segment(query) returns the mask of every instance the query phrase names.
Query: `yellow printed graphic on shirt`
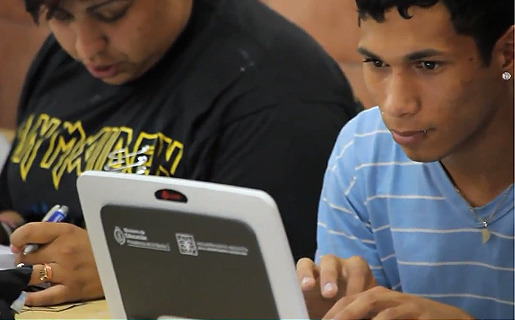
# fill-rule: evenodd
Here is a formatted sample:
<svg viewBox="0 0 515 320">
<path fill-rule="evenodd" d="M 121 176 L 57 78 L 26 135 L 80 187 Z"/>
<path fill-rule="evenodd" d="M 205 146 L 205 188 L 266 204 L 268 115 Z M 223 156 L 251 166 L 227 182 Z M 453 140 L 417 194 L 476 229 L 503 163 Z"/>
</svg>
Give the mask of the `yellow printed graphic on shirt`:
<svg viewBox="0 0 515 320">
<path fill-rule="evenodd" d="M 83 127 L 81 121 L 70 122 L 51 117 L 45 114 L 41 114 L 36 118 L 32 115 L 20 127 L 17 134 L 18 142 L 11 159 L 13 163 L 19 164 L 21 178 L 25 182 L 31 169 L 35 165 L 51 171 L 54 187 L 58 190 L 63 175 L 75 173 L 78 177 L 82 172 L 89 170 L 101 171 L 106 169 L 124 173 L 135 173 L 151 175 L 173 176 L 182 158 L 184 145 L 180 142 L 172 139 L 161 133 L 152 133 L 140 132 L 135 137 L 133 129 L 126 127 L 104 127 L 95 134 L 88 136 Z"/>
</svg>

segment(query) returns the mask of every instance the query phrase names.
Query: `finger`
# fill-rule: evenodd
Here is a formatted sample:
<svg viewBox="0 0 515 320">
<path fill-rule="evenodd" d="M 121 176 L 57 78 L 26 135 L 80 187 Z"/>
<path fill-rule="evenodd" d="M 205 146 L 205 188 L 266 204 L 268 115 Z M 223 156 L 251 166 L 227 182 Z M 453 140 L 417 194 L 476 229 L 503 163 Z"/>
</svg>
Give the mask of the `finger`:
<svg viewBox="0 0 515 320">
<path fill-rule="evenodd" d="M 405 305 L 399 305 L 399 306 L 388 308 L 378 313 L 373 319 L 374 320 L 398 319 L 414 319 L 419 318 L 418 312 L 410 308 Z"/>
<path fill-rule="evenodd" d="M 11 245 L 18 249 L 22 248 L 26 245 L 31 243 L 40 244 L 44 244 L 52 242 L 64 233 L 70 232 L 75 226 L 65 223 L 37 222 L 26 224 L 20 227 L 13 232 L 11 236 Z"/>
<path fill-rule="evenodd" d="M 51 268 L 46 273 L 49 277 L 48 281 L 44 279 L 43 276 L 45 273 L 45 264 L 37 264 L 33 265 L 33 270 L 29 284 L 30 285 L 40 285 L 49 282 L 55 284 L 62 283 L 64 279 L 63 275 L 64 273 L 62 269 L 58 264 L 54 263 L 50 263 L 46 264 Z"/>
<path fill-rule="evenodd" d="M 51 243 L 45 245 L 39 246 L 38 250 L 31 253 L 26 254 L 20 253 L 15 257 L 16 264 L 21 263 L 32 265 L 41 264 L 51 262 L 55 262 L 55 259 L 58 255 L 56 246 Z"/>
<path fill-rule="evenodd" d="M 379 312 L 387 308 L 393 307 L 398 305 L 398 293 L 382 287 L 374 287 L 374 288 L 361 293 L 341 298 L 329 311 L 324 317 L 324 319 L 369 319 Z"/>
<path fill-rule="evenodd" d="M 59 284 L 50 287 L 41 291 L 28 293 L 26 298 L 25 305 L 30 306 L 50 306 L 59 304 L 70 301 L 66 298 L 70 296 L 69 290 L 66 286 Z"/>
<path fill-rule="evenodd" d="M 311 289 L 315 286 L 316 282 L 316 278 L 318 275 L 317 268 L 315 264 L 311 259 L 307 258 L 301 258 L 297 263 L 296 267 L 297 273 L 297 277 L 300 285 L 303 290 L 307 290 Z"/>
<path fill-rule="evenodd" d="M 11 243 L 10 248 L 12 253 L 14 254 L 18 254 L 22 252 L 23 250 L 23 248 L 20 248 L 13 246 Z"/>
<path fill-rule="evenodd" d="M 23 217 L 17 212 L 12 210 L 6 210 L 0 213 L 1 220 L 5 222 L 13 229 L 25 223 L 25 221 Z"/>
<path fill-rule="evenodd" d="M 383 287 L 376 286 L 374 288 L 358 294 L 340 299 L 324 318 L 331 319 L 371 319 L 379 313 L 387 309 L 396 307 L 402 304 L 406 301 L 406 295 Z"/>
<path fill-rule="evenodd" d="M 347 298 L 340 299 L 345 302 L 341 304 L 338 309 L 334 310 L 334 314 L 329 318 L 327 318 L 328 315 L 324 316 L 324 319 L 370 319 L 373 314 L 372 304 L 370 304 L 368 299 L 364 299 L 358 295 L 358 296 L 353 299 L 345 299 Z"/>
<path fill-rule="evenodd" d="M 345 275 L 347 282 L 345 296 L 354 295 L 363 292 L 369 289 L 372 283 L 375 284 L 373 275 L 369 266 L 367 262 L 363 258 L 359 257 L 353 257 L 346 260 L 341 271 Z"/>
<path fill-rule="evenodd" d="M 323 319 L 335 319 L 336 315 L 340 313 L 343 310 L 351 303 L 356 299 L 356 296 L 352 296 L 350 297 L 344 297 L 338 300 L 332 307 L 323 317 Z"/>
<path fill-rule="evenodd" d="M 338 291 L 338 287 L 337 282 L 341 274 L 340 269 L 340 259 L 334 256 L 330 255 L 326 255 L 321 258 L 320 267 L 320 284 L 322 295 L 327 298 L 331 298 L 335 297 Z"/>
</svg>

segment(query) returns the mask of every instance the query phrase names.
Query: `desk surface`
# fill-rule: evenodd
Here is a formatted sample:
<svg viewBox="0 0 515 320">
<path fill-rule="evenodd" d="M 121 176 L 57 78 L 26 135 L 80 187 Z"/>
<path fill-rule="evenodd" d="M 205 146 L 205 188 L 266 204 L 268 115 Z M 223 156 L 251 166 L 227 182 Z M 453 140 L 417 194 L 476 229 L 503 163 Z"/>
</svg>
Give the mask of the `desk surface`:
<svg viewBox="0 0 515 320">
<path fill-rule="evenodd" d="M 24 308 L 21 313 L 16 315 L 15 319 L 110 319 L 110 315 L 108 311 L 106 301 L 104 300 L 90 302 L 45 308 Z"/>
</svg>

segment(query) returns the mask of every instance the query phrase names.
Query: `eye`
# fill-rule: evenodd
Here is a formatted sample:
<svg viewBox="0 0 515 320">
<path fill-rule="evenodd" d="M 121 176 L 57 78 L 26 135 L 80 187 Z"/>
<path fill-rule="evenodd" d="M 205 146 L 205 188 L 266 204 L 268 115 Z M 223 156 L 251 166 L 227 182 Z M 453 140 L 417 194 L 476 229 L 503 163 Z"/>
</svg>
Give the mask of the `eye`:
<svg viewBox="0 0 515 320">
<path fill-rule="evenodd" d="M 56 8 L 55 10 L 49 18 L 54 19 L 61 22 L 68 22 L 72 21 L 74 17 L 73 16 L 72 14 L 65 10 L 60 8 Z"/>
<path fill-rule="evenodd" d="M 94 14 L 98 20 L 103 21 L 101 22 L 111 23 L 115 22 L 124 17 L 129 7 L 127 5 L 125 8 L 116 10 L 112 9 L 107 9 L 100 12 L 95 12 Z"/>
<path fill-rule="evenodd" d="M 440 63 L 435 61 L 422 61 L 417 64 L 417 68 L 426 70 L 431 71 L 436 70 L 439 66 L 440 68 Z"/>
<path fill-rule="evenodd" d="M 364 60 L 363 59 L 363 63 L 367 64 L 371 64 L 374 68 L 382 68 L 386 66 L 386 65 L 383 61 L 376 59 L 368 58 Z"/>
</svg>

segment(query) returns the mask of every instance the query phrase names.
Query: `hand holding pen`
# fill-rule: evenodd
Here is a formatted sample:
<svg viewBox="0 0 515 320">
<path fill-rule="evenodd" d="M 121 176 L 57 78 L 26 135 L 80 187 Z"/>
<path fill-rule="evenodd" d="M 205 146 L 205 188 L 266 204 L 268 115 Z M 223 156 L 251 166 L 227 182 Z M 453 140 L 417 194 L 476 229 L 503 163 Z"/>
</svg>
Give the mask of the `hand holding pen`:
<svg viewBox="0 0 515 320">
<path fill-rule="evenodd" d="M 55 205 L 55 206 L 51 208 L 41 221 L 44 222 L 60 222 L 65 219 L 68 213 L 69 209 L 65 206 Z M 26 254 L 32 253 L 39 249 L 39 245 L 37 244 L 29 244 L 24 248 L 23 253 L 23 255 L 28 255 Z"/>
<path fill-rule="evenodd" d="M 87 231 L 83 228 L 70 223 L 53 223 L 31 222 L 23 225 L 16 229 L 11 236 L 11 251 L 16 255 L 15 262 L 33 266 L 33 272 L 29 285 L 34 286 L 46 286 L 50 284 L 49 288 L 36 292 L 29 292 L 25 301 L 26 306 L 47 306 L 74 301 L 95 299 L 103 297 L 103 292 Z M 63 219 L 68 209 L 63 206 L 56 208 L 52 208 L 44 220 L 55 222 Z M 39 249 L 31 254 L 22 254 L 34 249 L 26 249 L 31 244 L 39 244 Z"/>
</svg>

